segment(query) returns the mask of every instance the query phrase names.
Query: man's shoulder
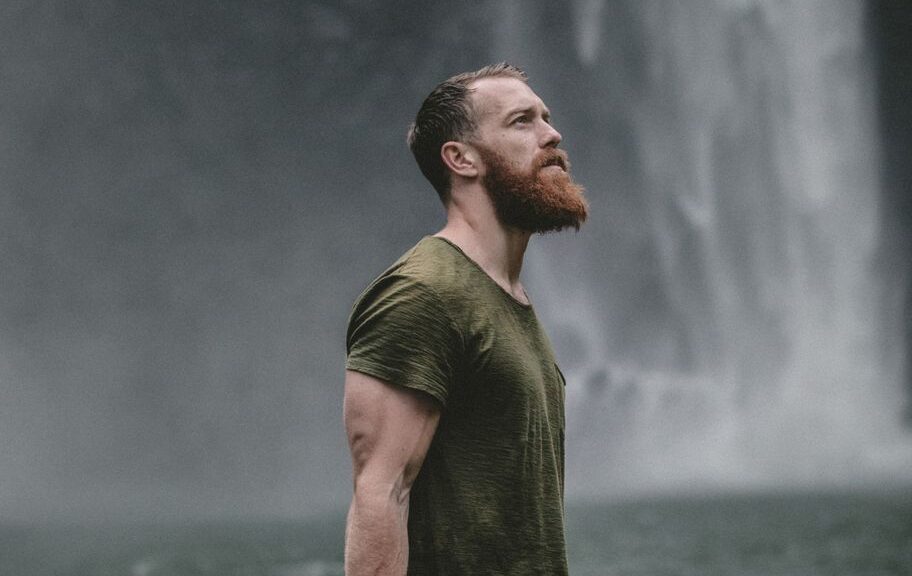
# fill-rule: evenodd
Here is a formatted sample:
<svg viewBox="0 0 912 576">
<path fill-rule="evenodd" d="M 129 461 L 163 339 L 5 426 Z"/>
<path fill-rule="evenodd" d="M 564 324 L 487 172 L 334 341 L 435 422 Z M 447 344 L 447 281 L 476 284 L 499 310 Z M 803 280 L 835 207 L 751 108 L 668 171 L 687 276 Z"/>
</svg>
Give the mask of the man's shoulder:
<svg viewBox="0 0 912 576">
<path fill-rule="evenodd" d="M 465 282 L 467 268 L 464 255 L 446 240 L 432 236 L 425 236 L 372 281 L 365 292 L 369 292 L 378 285 L 401 284 L 412 284 L 438 292 L 459 291 Z"/>
<path fill-rule="evenodd" d="M 459 249 L 444 239 L 432 236 L 428 236 L 423 238 L 413 247 L 399 258 L 387 271 L 387 275 L 393 274 L 410 279 L 433 289 L 446 290 L 459 285 L 458 279 L 464 278 L 467 270 L 466 259 Z"/>
<path fill-rule="evenodd" d="M 446 240 L 428 235 L 407 251 L 368 285 L 355 303 L 355 308 L 383 298 L 406 299 L 417 293 L 425 294 L 434 300 L 451 305 L 457 304 L 467 289 L 467 269 L 464 255 Z"/>
<path fill-rule="evenodd" d="M 443 288 L 446 283 L 440 278 L 452 264 L 451 259 L 434 241 L 424 238 L 367 286 L 356 301 L 349 318 L 346 338 L 347 368 L 387 381 L 426 392 L 445 405 L 450 383 L 453 379 L 451 360 L 462 355 L 463 344 L 461 312 L 465 307 L 453 302 Z"/>
</svg>

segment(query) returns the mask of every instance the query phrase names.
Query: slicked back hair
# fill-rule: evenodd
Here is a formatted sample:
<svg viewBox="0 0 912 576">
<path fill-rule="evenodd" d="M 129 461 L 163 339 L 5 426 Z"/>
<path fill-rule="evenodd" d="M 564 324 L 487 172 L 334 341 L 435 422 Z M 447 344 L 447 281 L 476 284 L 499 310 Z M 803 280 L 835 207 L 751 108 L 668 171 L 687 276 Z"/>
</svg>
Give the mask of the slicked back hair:
<svg viewBox="0 0 912 576">
<path fill-rule="evenodd" d="M 407 142 L 423 174 L 431 183 L 444 203 L 449 199 L 451 183 L 450 175 L 440 156 L 442 145 L 450 141 L 465 141 L 472 136 L 476 128 L 476 119 L 470 97 L 473 82 L 486 78 L 512 78 L 527 82 L 527 76 L 523 70 L 504 62 L 486 66 L 476 71 L 462 73 L 448 79 L 436 86 L 424 101 L 408 131 Z"/>
</svg>

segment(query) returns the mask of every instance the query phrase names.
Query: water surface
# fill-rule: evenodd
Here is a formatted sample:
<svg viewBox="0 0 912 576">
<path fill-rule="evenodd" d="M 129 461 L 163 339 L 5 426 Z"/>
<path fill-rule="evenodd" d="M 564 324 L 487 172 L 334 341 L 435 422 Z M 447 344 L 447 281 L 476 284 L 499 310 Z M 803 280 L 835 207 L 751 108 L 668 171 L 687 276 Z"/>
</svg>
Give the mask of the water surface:
<svg viewBox="0 0 912 576">
<path fill-rule="evenodd" d="M 815 576 L 906 576 L 912 573 L 912 491 L 902 494 L 794 494 L 665 499 L 639 502 L 574 504 L 568 507 L 568 549 L 573 576 Z M 0 575 L 47 576 L 341 576 L 344 512 L 323 519 L 306 521 L 225 521 L 176 524 L 43 525 L 7 524 L 0 527 Z"/>
</svg>

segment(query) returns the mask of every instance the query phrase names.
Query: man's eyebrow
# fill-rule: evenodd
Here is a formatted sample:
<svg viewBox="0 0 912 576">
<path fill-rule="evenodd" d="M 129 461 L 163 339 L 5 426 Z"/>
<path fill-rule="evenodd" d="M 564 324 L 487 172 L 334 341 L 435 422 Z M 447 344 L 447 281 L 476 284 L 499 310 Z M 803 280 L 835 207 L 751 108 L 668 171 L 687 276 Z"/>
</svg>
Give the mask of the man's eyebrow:
<svg viewBox="0 0 912 576">
<path fill-rule="evenodd" d="M 509 109 L 504 115 L 505 119 L 511 117 L 519 113 L 528 114 L 526 113 L 536 112 L 537 106 L 533 104 L 525 106 L 520 106 L 513 108 Z M 545 118 L 550 118 L 551 114 L 550 110 L 546 107 L 544 105 L 541 109 L 542 116 Z"/>
</svg>

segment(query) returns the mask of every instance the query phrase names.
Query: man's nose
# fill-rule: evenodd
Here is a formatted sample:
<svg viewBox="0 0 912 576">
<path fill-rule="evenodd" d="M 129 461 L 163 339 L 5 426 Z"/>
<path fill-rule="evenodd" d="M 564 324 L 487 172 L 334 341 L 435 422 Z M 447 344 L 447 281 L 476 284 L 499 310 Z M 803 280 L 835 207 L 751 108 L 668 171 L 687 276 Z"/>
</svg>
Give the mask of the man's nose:
<svg viewBox="0 0 912 576">
<path fill-rule="evenodd" d="M 541 139 L 541 145 L 543 148 L 548 147 L 556 147 L 562 140 L 561 134 L 550 124 L 546 122 L 542 122 L 544 127 Z"/>
</svg>

